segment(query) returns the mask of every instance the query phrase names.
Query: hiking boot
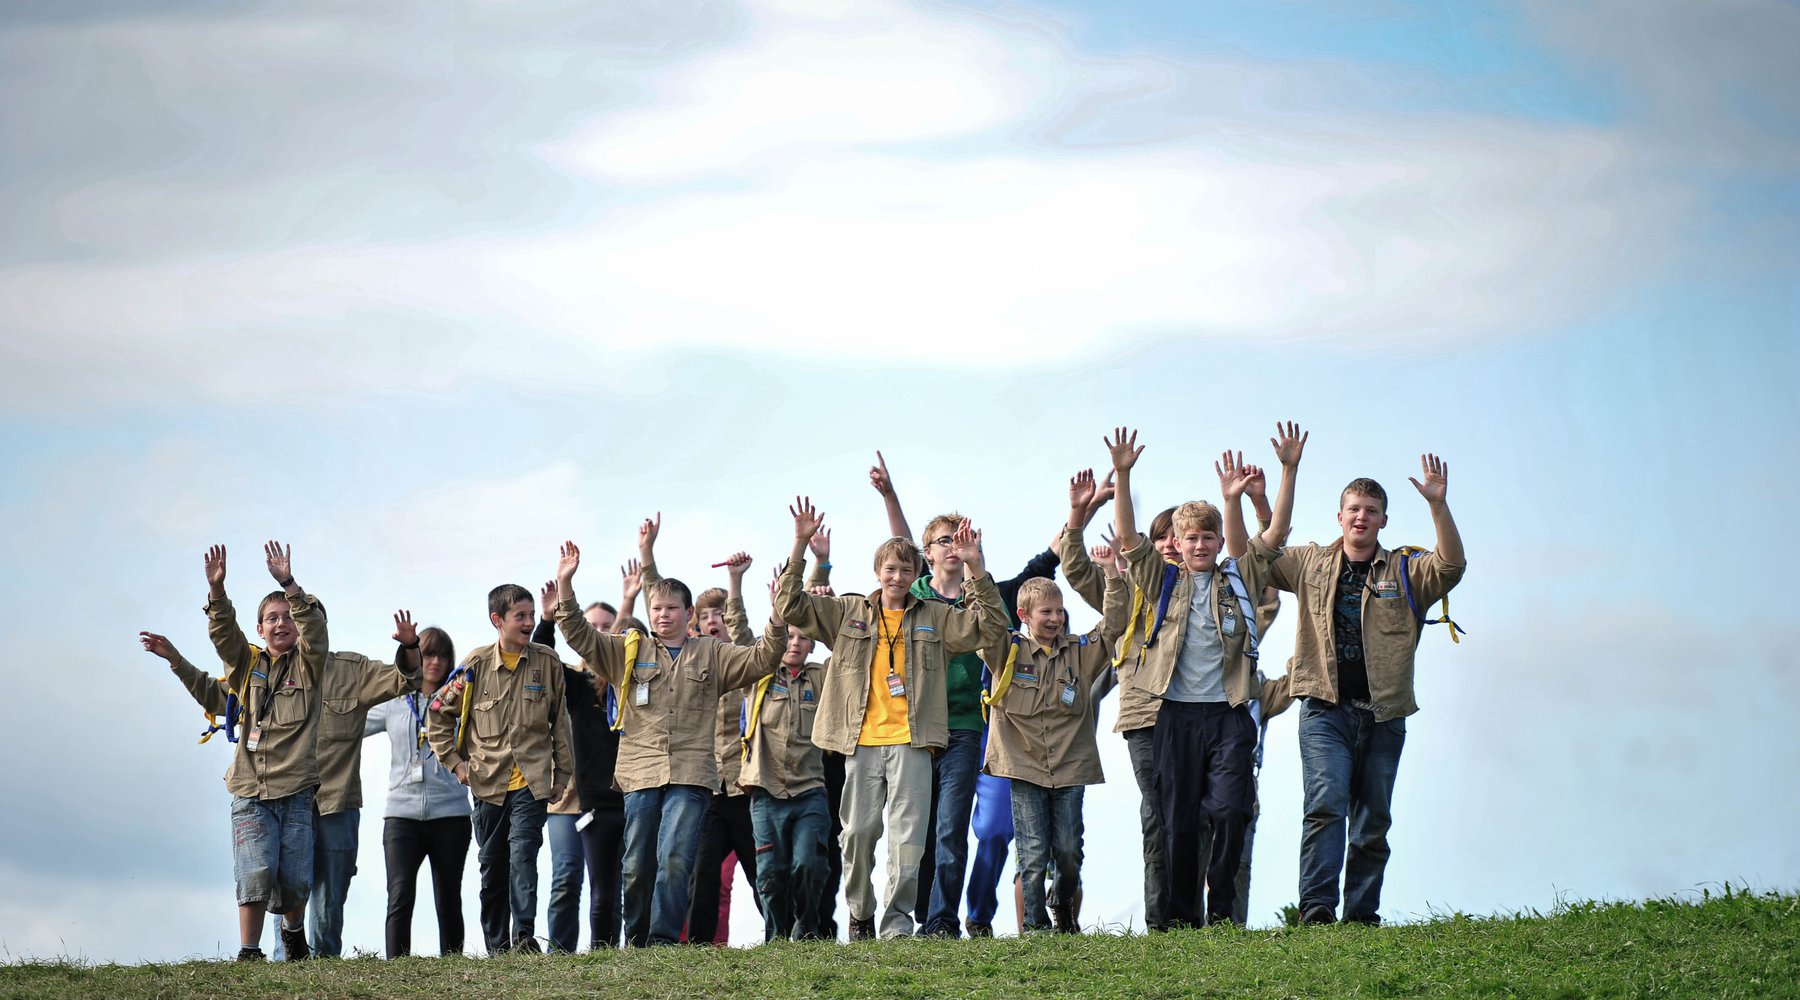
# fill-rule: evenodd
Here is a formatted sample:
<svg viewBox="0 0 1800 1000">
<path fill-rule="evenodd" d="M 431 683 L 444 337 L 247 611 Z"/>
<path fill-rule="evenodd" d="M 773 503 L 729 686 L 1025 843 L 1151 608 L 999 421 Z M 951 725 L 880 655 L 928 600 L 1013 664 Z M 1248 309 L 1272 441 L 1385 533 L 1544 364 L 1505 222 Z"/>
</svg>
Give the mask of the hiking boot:
<svg viewBox="0 0 1800 1000">
<path fill-rule="evenodd" d="M 1300 925 L 1327 925 L 1336 923 L 1336 917 L 1332 909 L 1319 904 L 1315 905 L 1306 909 L 1301 915 L 1299 921 Z"/>
<path fill-rule="evenodd" d="M 543 949 L 538 940 L 533 936 L 524 936 L 513 940 L 510 951 L 517 954 L 543 954 Z"/>
<path fill-rule="evenodd" d="M 1051 908 L 1055 932 L 1061 934 L 1080 934 L 1081 930 L 1072 904 L 1059 904 Z"/>
<path fill-rule="evenodd" d="M 262 962 L 266 959 L 264 953 L 259 946 L 242 946 L 237 954 L 236 962 Z"/>
<path fill-rule="evenodd" d="M 993 938 L 993 928 L 991 923 L 979 922 L 968 920 L 966 924 L 967 935 L 971 938 Z"/>
<path fill-rule="evenodd" d="M 284 920 L 281 924 L 279 932 L 282 945 L 288 962 L 302 961 L 311 958 L 311 953 L 307 942 L 305 927 L 289 928 Z"/>
<path fill-rule="evenodd" d="M 863 919 L 851 918 L 849 928 L 849 941 L 871 940 L 876 937 L 875 921 L 872 917 Z"/>
</svg>

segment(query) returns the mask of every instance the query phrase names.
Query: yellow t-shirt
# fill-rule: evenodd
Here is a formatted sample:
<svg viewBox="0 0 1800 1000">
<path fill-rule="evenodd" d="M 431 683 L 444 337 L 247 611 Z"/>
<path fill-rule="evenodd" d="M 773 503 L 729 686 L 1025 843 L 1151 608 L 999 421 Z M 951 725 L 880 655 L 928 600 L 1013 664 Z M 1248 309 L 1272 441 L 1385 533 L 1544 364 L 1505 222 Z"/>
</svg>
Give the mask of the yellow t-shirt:
<svg viewBox="0 0 1800 1000">
<path fill-rule="evenodd" d="M 515 763 L 512 767 L 508 781 L 507 790 L 512 791 L 526 788 L 528 783 L 520 768 Z M 503 668 L 509 671 L 516 671 L 522 659 L 522 653 L 508 653 L 501 649 L 500 654 Z"/>
<path fill-rule="evenodd" d="M 883 608 L 875 654 L 870 670 L 870 683 L 865 717 L 858 744 L 864 746 L 886 746 L 908 744 L 911 739 L 907 712 L 908 704 L 906 694 L 890 695 L 889 673 L 905 682 L 905 638 L 902 625 L 903 610 L 888 610 Z"/>
</svg>

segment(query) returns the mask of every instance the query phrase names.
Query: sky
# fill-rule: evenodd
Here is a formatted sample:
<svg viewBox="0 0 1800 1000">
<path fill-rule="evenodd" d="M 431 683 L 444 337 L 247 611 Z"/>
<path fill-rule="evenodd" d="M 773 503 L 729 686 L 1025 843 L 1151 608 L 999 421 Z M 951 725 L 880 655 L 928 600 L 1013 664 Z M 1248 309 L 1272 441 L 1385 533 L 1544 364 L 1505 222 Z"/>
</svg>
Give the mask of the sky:
<svg viewBox="0 0 1800 1000">
<path fill-rule="evenodd" d="M 699 587 L 723 581 L 708 565 L 741 548 L 769 573 L 792 538 L 786 503 L 806 493 L 828 514 L 841 590 L 873 584 L 864 558 L 887 533 L 866 469 L 880 448 L 916 526 L 950 508 L 972 516 L 1005 576 L 1048 542 L 1066 513 L 1066 478 L 1105 461 L 1104 432 L 1140 427 L 1139 514 L 1218 493 L 1210 462 L 1226 447 L 1268 464 L 1277 419 L 1307 428 L 1293 540 L 1329 542 L 1341 485 L 1372 475 L 1393 497 L 1385 543 L 1433 544 L 1428 511 L 1406 482 L 1427 450 L 1444 456 L 1470 569 L 1450 602 L 1468 637 L 1423 636 L 1382 909 L 1387 920 L 1547 910 L 1561 902 L 1800 887 L 1799 659 L 1784 599 L 1799 549 L 1782 520 L 1800 481 L 1800 259 L 1800 6 L 1788 0 L 1418 4 L 1389 0 L 1103 4 L 834 0 L 185 3 L 9 5 L 0 31 L 0 633 L 16 657 L 0 707 L 0 821 L 0 957 L 159 962 L 236 949 L 222 742 L 198 746 L 199 711 L 135 633 L 156 630 L 208 665 L 201 553 L 226 543 L 240 607 L 268 589 L 255 549 L 267 537 L 291 543 L 297 579 L 333 608 L 332 646 L 385 657 L 395 608 L 448 629 L 463 651 L 493 641 L 483 597 L 497 583 L 542 584 L 564 538 L 582 544 L 581 598 L 613 600 L 639 518 L 662 512 L 661 568 Z M 1142 927 L 1135 787 L 1109 704 L 1100 712 L 1106 781 L 1087 795 L 1085 921 Z M 1262 925 L 1296 897 L 1301 792 L 1293 716 L 1271 724 L 1249 913 Z M 380 841 L 388 747 L 365 749 L 361 866 L 346 914 L 346 948 L 379 952 L 385 903 Z M 1264 669 L 1277 674 L 1293 644 L 1290 612 L 1263 642 Z M 731 937 L 749 944 L 760 931 L 740 880 Z M 477 877 L 472 857 L 463 882 L 472 945 Z"/>
</svg>

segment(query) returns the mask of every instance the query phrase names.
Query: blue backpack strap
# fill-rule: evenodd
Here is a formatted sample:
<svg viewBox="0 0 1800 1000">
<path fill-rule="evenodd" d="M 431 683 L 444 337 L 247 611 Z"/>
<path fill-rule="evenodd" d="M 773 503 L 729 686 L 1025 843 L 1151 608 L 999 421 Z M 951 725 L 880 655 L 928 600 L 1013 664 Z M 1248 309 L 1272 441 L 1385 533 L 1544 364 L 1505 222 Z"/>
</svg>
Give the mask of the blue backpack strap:
<svg viewBox="0 0 1800 1000">
<path fill-rule="evenodd" d="M 1423 550 L 1408 546 L 1399 550 L 1400 564 L 1400 573 L 1404 596 L 1409 609 L 1416 620 L 1423 625 L 1446 624 L 1449 629 L 1453 642 L 1460 642 L 1459 634 L 1468 634 L 1448 616 L 1448 601 L 1446 596 L 1443 603 L 1443 616 L 1434 619 L 1428 618 L 1419 610 L 1410 586 L 1410 577 L 1408 571 L 1408 561 L 1415 555 L 1422 554 Z"/>
<path fill-rule="evenodd" d="M 1246 654 L 1254 660 L 1259 656 L 1260 635 L 1255 615 L 1255 605 L 1249 594 L 1240 572 L 1237 559 L 1229 558 L 1220 565 L 1238 605 L 1241 617 L 1246 621 Z"/>
<path fill-rule="evenodd" d="M 1179 575 L 1177 567 L 1165 566 L 1164 573 L 1153 624 L 1143 644 L 1146 649 L 1152 645 L 1166 616 Z"/>
</svg>

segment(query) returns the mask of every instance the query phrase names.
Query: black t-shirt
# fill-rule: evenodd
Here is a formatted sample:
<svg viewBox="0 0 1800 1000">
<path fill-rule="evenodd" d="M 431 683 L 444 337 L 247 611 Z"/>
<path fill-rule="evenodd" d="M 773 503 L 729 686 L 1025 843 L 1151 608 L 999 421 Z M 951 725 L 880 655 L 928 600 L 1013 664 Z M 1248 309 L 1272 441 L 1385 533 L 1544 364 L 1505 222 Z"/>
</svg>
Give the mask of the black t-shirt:
<svg viewBox="0 0 1800 1000">
<path fill-rule="evenodd" d="M 1354 701 L 1368 701 L 1370 697 L 1362 634 L 1362 597 L 1373 561 L 1353 561 L 1345 558 L 1338 582 L 1333 609 L 1336 660 L 1338 673 L 1337 686 L 1339 705 Z"/>
</svg>

